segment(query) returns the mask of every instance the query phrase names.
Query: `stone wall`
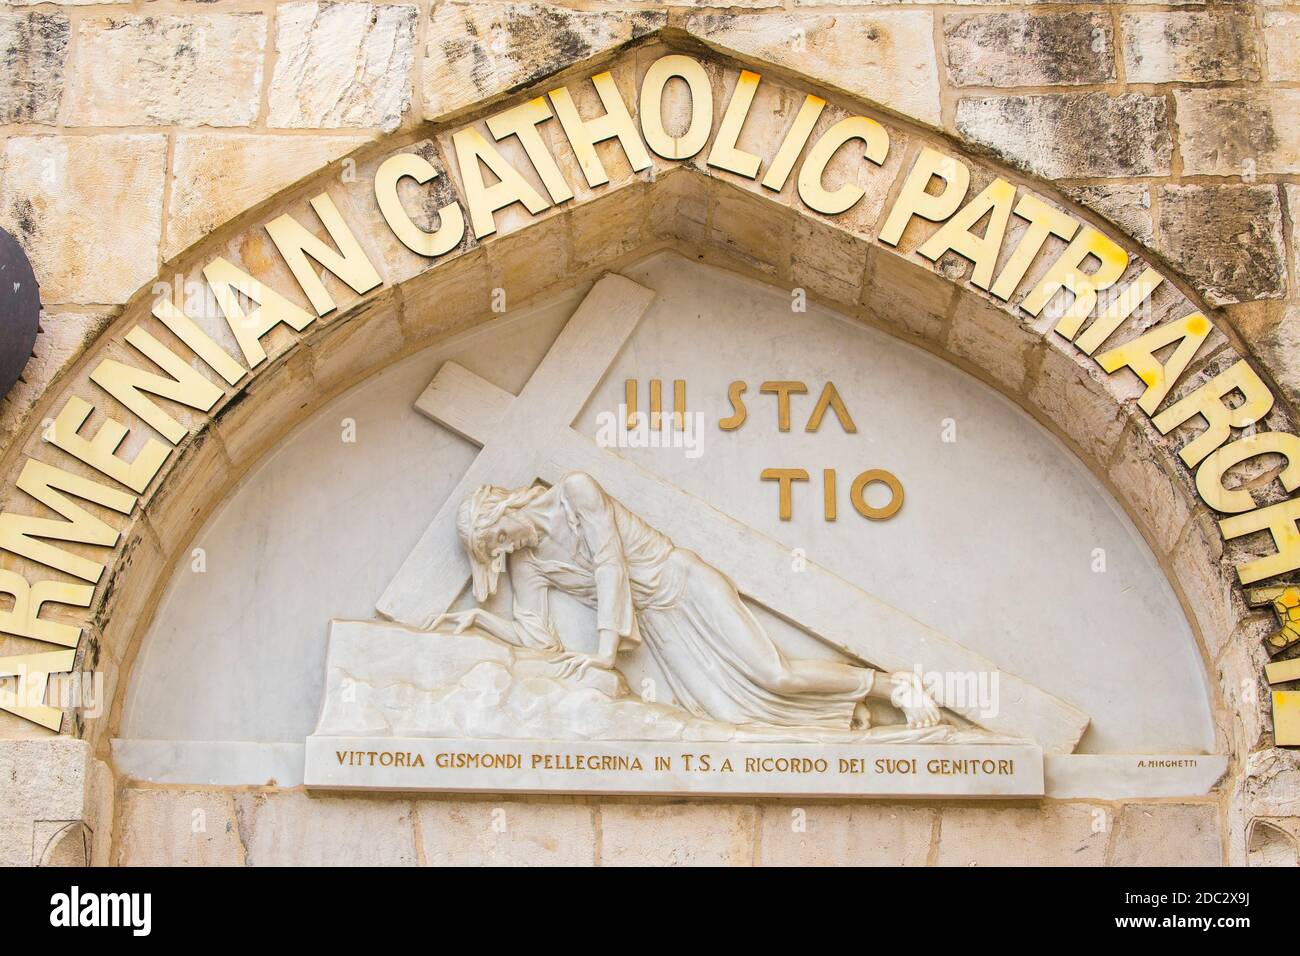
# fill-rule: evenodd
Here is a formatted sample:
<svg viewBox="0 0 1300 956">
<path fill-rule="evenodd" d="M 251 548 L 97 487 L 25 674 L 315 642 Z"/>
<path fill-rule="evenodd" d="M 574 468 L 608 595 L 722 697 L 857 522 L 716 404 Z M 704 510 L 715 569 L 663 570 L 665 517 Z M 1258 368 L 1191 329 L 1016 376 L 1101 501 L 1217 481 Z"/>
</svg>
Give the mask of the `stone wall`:
<svg viewBox="0 0 1300 956">
<path fill-rule="evenodd" d="M 1300 396 L 1300 364 L 1289 351 L 1300 327 L 1300 139 L 1293 128 L 1300 94 L 1300 4 L 877 3 L 872 0 L 739 0 L 725 6 L 584 0 L 565 4 L 216 2 L 40 3 L 0 2 L 0 123 L 0 222 L 28 249 L 43 289 L 44 329 L 25 380 L 0 405 L 0 450 L 24 430 L 36 402 L 135 296 L 203 237 L 331 162 L 344 178 L 352 172 L 341 158 L 368 141 L 454 115 L 654 29 L 678 30 L 702 43 L 759 59 L 865 99 L 1057 185 L 1151 249 L 1207 301 L 1293 404 Z M 919 862 L 1159 862 L 1175 846 L 1202 859 L 1295 861 L 1299 770 L 1290 754 L 1255 746 L 1264 732 L 1245 688 L 1258 685 L 1258 661 L 1245 654 L 1220 659 L 1225 698 L 1247 724 L 1238 792 L 1206 802 L 1114 805 L 1056 801 L 1032 806 L 927 806 L 550 801 L 511 802 L 308 797 L 297 790 L 186 791 L 118 786 L 116 862 L 261 862 L 293 850 L 388 862 L 555 859 L 579 862 L 800 861 Z M 40 859 L 31 837 L 5 849 L 6 862 Z M 1256 618 L 1231 640 L 1254 641 L 1264 620 Z M 1246 822 L 1257 815 L 1275 820 L 1246 840 Z M 713 228 L 728 229 L 722 205 L 709 213 Z M 293 840 L 306 827 L 337 838 Z M 806 831 L 791 827 L 798 809 L 807 810 Z M 106 812 L 94 813 L 102 843 Z"/>
<path fill-rule="evenodd" d="M 1067 802 L 972 804 L 681 801 L 567 798 L 434 798 L 311 796 L 300 790 L 257 789 L 237 791 L 129 787 L 119 794 L 116 865 L 822 865 L 977 866 L 1000 865 L 1219 865 L 1223 860 L 1220 811 L 1216 801 L 1140 803 Z"/>
<path fill-rule="evenodd" d="M 282 188 L 384 133 L 438 119 L 661 25 L 785 66 L 954 135 L 1036 175 L 1063 183 L 1069 193 L 1157 251 L 1227 315 L 1290 395 L 1300 394 L 1300 367 L 1287 356 L 1300 324 L 1296 209 L 1300 204 L 1300 137 L 1293 121 L 1300 104 L 1300 5 L 1283 2 L 1190 4 L 894 3 L 869 0 L 636 3 L 584 0 L 565 4 L 290 2 L 160 0 L 146 3 L 0 1 L 0 123 L 0 225 L 17 235 L 34 260 L 48 317 L 26 382 L 0 405 L 0 442 L 10 435 L 33 401 L 128 298 L 194 241 Z"/>
</svg>

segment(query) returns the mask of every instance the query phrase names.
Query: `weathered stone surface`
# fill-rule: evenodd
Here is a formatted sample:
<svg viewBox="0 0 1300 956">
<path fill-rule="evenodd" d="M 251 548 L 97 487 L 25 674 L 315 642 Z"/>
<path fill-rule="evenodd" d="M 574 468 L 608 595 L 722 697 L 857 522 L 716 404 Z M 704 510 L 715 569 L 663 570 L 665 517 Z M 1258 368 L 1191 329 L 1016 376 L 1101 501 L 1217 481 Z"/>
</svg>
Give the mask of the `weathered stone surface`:
<svg viewBox="0 0 1300 956">
<path fill-rule="evenodd" d="M 1300 13 L 1279 10 L 1264 13 L 1264 37 L 1267 55 L 1267 78 L 1276 81 L 1300 81 Z"/>
<path fill-rule="evenodd" d="M 1014 395 L 1023 389 L 1030 347 L 1034 342 L 1032 335 L 1003 310 L 975 296 L 961 296 L 951 321 L 946 345 L 950 351 L 973 364 Z"/>
<path fill-rule="evenodd" d="M 1123 499 L 1130 502 L 1145 528 L 1154 550 L 1163 555 L 1171 552 L 1178 542 L 1191 515 L 1191 489 L 1178 487 L 1179 478 L 1170 473 L 1174 464 L 1153 450 L 1142 430 L 1134 426 L 1126 431 L 1109 475 Z"/>
<path fill-rule="evenodd" d="M 1219 866 L 1223 864 L 1218 808 L 1213 805 L 1129 805 L 1124 807 L 1120 815 L 1112 864 L 1122 866 Z"/>
<path fill-rule="evenodd" d="M 528 84 L 572 64 L 620 46 L 665 26 L 668 14 L 654 11 L 622 12 L 618 11 L 584 12 L 538 3 L 491 5 L 440 4 L 432 15 L 423 73 L 424 111 L 426 119 L 437 119 L 488 98 Z"/>
<path fill-rule="evenodd" d="M 408 866 L 417 862 L 411 804 L 405 801 L 376 797 L 311 796 L 302 791 L 237 793 L 235 797 L 235 818 L 249 865 Z"/>
<path fill-rule="evenodd" d="M 1253 90 L 1240 89 L 1180 90 L 1175 94 L 1179 131 L 1179 142 L 1185 175 L 1241 176 L 1248 181 L 1256 174 L 1283 174 L 1300 172 L 1300 130 L 1293 119 L 1300 114 L 1300 90 L 1284 89 Z"/>
<path fill-rule="evenodd" d="M 183 133 L 176 136 L 172 166 L 173 182 L 168 204 L 164 260 L 173 256 L 238 214 L 368 141 L 366 136 L 285 136 L 270 134 L 233 134 Z"/>
<path fill-rule="evenodd" d="M 360 3 L 291 3 L 278 8 L 276 40 L 277 60 L 269 92 L 269 126 L 278 127 L 330 129 L 348 127 L 396 129 L 410 104 L 418 8 L 408 5 L 379 5 Z"/>
<path fill-rule="evenodd" d="M 34 358 L 30 359 L 23 373 L 25 381 L 17 382 L 0 404 L 0 446 L 17 429 L 25 415 L 68 366 L 107 325 L 113 316 L 111 311 L 62 311 L 52 314 L 48 312 L 42 314 L 41 323 L 42 333 L 36 337 Z"/>
<path fill-rule="evenodd" d="M 1127 235 L 1144 243 L 1150 243 L 1153 236 L 1150 189 L 1147 185 L 1130 185 L 1069 187 L 1065 191 L 1073 198 L 1111 220 Z"/>
<path fill-rule="evenodd" d="M 64 70 L 70 34 L 69 20 L 61 13 L 34 13 L 0 14 L 0 105 L 0 123 L 55 123 L 64 84 Z"/>
<path fill-rule="evenodd" d="M 1114 60 L 1111 22 L 1108 14 L 1071 12 L 1034 15 L 1023 13 L 968 13 L 944 15 L 944 62 L 952 83 L 957 86 L 987 86 L 1002 87 L 1104 83 L 1114 78 Z"/>
<path fill-rule="evenodd" d="M 964 98 L 957 103 L 956 128 L 961 135 L 992 148 L 997 155 L 1017 166 L 1047 178 L 1168 175 L 1173 141 L 1165 98 L 1129 92 L 1115 97 L 1096 91 L 1088 94 L 1049 94 L 1000 97 Z"/>
<path fill-rule="evenodd" d="M 1291 246 L 1293 255 L 1292 268 L 1293 281 L 1300 286 L 1300 184 L 1288 184 L 1284 187 L 1288 213 L 1292 225 Z M 1296 312 L 1300 312 L 1300 308 L 1297 308 Z"/>
<path fill-rule="evenodd" d="M 4 175 L 0 185 L 0 223 L 22 243 L 33 262 L 44 303 L 120 304 L 157 273 L 166 140 L 163 135 L 130 134 L 75 137 L 10 137 L 3 145 Z"/>
<path fill-rule="evenodd" d="M 762 807 L 760 863 L 765 866 L 926 866 L 937 811 L 926 808 L 865 803 L 838 805 L 817 803 L 804 806 L 782 803 Z"/>
<path fill-rule="evenodd" d="M 263 71 L 266 18 L 258 13 L 189 16 L 122 16 L 82 21 L 79 28 L 68 90 L 68 121 L 74 125 L 105 126 L 164 125 L 242 126 L 250 124 L 258 114 Z"/>
<path fill-rule="evenodd" d="M 594 864 L 595 840 L 594 806 L 580 803 L 566 803 L 510 801 L 425 801 L 417 804 L 424 863 L 435 866 L 589 866 Z"/>
<path fill-rule="evenodd" d="M 30 866 L 43 861 L 82 865 L 107 863 L 112 816 L 111 772 L 91 755 L 87 742 L 66 736 L 48 736 L 41 739 L 0 741 L 0 780 L 4 781 L 3 797 L 0 801 L 0 866 Z M 64 839 L 68 830 L 75 831 L 76 853 Z"/>
<path fill-rule="evenodd" d="M 1160 188 L 1158 247 L 1197 284 L 1208 300 L 1217 305 L 1267 298 L 1280 298 L 1286 293 L 1286 268 L 1280 204 L 1275 185 L 1167 185 Z"/>
<path fill-rule="evenodd" d="M 1240 80 L 1254 81 L 1260 79 L 1260 60 L 1253 17 L 1243 9 L 1239 12 L 1149 12 L 1126 14 L 1121 18 L 1126 78 L 1129 83 L 1197 82 Z"/>
<path fill-rule="evenodd" d="M 116 861 L 118 865 L 151 866 L 243 866 L 244 854 L 235 820 L 233 798 L 230 793 L 217 791 L 128 790 L 122 794 L 117 836 Z"/>
<path fill-rule="evenodd" d="M 748 805 L 691 803 L 687 804 L 605 804 L 600 807 L 601 844 L 601 866 L 722 866 L 752 865 L 758 810 Z"/>
<path fill-rule="evenodd" d="M 1040 806 L 1005 808 L 988 808 L 973 806 L 946 808 L 942 810 L 937 865 L 965 866 L 1096 865 L 1103 864 L 1110 824 L 1109 811 L 1102 807 L 1078 804 L 1045 804 Z"/>
<path fill-rule="evenodd" d="M 742 17 L 724 14 L 690 15 L 685 29 L 713 47 L 776 64 L 814 77 L 820 81 L 875 102 L 888 109 L 937 126 L 940 115 L 938 78 L 932 41 L 932 13 L 920 11 L 892 11 L 876 13 L 848 13 L 833 15 L 773 15 Z"/>
<path fill-rule="evenodd" d="M 1267 818 L 1261 817 L 1251 821 L 1248 828 L 1247 839 L 1248 866 L 1294 867 L 1300 864 L 1300 818 Z"/>
</svg>

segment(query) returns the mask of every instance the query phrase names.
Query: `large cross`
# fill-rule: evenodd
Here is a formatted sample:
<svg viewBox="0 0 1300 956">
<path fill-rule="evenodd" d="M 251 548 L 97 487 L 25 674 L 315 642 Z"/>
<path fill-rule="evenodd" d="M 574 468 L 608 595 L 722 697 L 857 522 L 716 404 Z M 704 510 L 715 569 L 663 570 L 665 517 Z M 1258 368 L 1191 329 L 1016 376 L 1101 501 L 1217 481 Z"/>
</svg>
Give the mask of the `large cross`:
<svg viewBox="0 0 1300 956">
<path fill-rule="evenodd" d="M 922 668 L 924 672 L 973 674 L 997 672 L 996 665 L 810 560 L 804 573 L 793 574 L 789 549 L 631 462 L 605 450 L 571 426 L 655 297 L 653 292 L 620 275 L 607 275 L 594 285 L 518 396 L 508 393 L 451 361 L 444 364 L 417 403 L 418 410 L 482 448 L 380 600 L 379 614 L 409 626 L 424 627 L 451 606 L 469 581 L 470 568 L 454 526 L 458 504 L 483 483 L 517 488 L 539 480 L 551 484 L 570 471 L 587 472 L 614 497 L 681 546 L 688 547 L 732 578 L 741 594 L 850 655 L 890 671 Z M 944 702 L 949 709 L 994 732 L 1031 738 L 1049 752 L 1072 753 L 1089 722 L 1086 713 L 1018 677 L 1000 672 L 997 714 L 983 717 L 976 702 Z"/>
</svg>

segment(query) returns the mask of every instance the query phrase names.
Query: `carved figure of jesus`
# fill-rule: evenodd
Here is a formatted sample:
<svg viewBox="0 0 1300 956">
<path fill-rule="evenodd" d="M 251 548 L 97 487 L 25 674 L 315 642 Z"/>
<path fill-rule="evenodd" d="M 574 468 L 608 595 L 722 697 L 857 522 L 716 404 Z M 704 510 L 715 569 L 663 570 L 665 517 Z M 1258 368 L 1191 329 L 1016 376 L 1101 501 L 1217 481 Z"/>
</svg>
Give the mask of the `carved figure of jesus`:
<svg viewBox="0 0 1300 956">
<path fill-rule="evenodd" d="M 695 715 L 728 723 L 845 730 L 869 725 L 864 701 L 869 696 L 889 699 L 902 710 L 910 727 L 929 727 L 939 722 L 939 710 L 911 671 L 889 675 L 851 662 L 787 658 L 743 601 L 732 581 L 693 552 L 679 547 L 607 494 L 587 473 L 570 473 L 550 488 L 536 486 L 511 490 L 485 485 L 463 502 L 458 512 L 457 531 L 471 563 L 473 595 L 480 603 L 496 592 L 501 574 L 508 572 L 513 594 L 513 621 L 480 608 L 440 615 L 432 627 L 450 624 L 459 632 L 473 625 L 512 645 L 560 652 L 564 677 L 593 668 L 614 669 L 617 653 L 644 643 L 682 707 Z M 595 610 L 599 648 L 594 654 L 566 651 L 549 615 L 549 593 L 555 588 Z"/>
</svg>

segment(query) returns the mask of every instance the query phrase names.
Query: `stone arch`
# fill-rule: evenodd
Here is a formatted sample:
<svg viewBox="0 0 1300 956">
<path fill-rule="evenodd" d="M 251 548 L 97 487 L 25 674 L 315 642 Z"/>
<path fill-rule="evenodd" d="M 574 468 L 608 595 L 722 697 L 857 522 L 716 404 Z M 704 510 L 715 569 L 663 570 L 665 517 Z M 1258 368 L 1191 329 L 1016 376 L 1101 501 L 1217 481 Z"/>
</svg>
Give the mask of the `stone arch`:
<svg viewBox="0 0 1300 956">
<path fill-rule="evenodd" d="M 122 534 L 111 554 L 90 545 L 68 549 L 106 566 L 87 612 L 49 605 L 42 617 L 85 628 L 74 669 L 106 672 L 115 708 L 96 718 L 74 711 L 63 730 L 105 748 L 138 644 L 169 575 L 203 521 L 244 472 L 283 435 L 319 405 L 406 354 L 492 317 L 484 290 L 508 286 L 513 301 L 527 301 L 562 283 L 590 280 L 661 244 L 686 250 L 704 260 L 773 283 L 806 289 L 810 296 L 933 352 L 993 385 L 1062 437 L 1123 504 L 1156 553 L 1198 632 L 1211 687 L 1223 673 L 1218 732 L 1223 746 L 1240 759 L 1257 744 L 1267 724 L 1261 704 L 1244 699 L 1251 677 L 1259 688 L 1259 661 L 1228 654 L 1238 629 L 1259 633 L 1267 618 L 1249 614 L 1232 574 L 1241 549 L 1225 546 L 1172 447 L 1134 407 L 1143 387 L 1134 376 L 1107 376 L 1065 340 L 1051 334 L 1047 314 L 1037 320 L 969 285 L 967 265 L 950 254 L 931 264 L 914 253 L 934 225 L 913 220 L 896 249 L 878 241 L 879 226 L 905 172 L 925 145 L 968 164 L 974 191 L 999 176 L 1082 222 L 1102 227 L 1132 254 L 1126 281 L 1155 257 L 1046 185 L 982 159 L 949 138 L 840 92 L 826 94 L 829 110 L 818 129 L 851 114 L 878 119 L 891 131 L 891 153 L 847 216 L 824 216 L 801 204 L 793 178 L 779 193 L 705 163 L 701 155 L 681 163 L 659 160 L 642 174 L 627 169 L 601 188 L 577 187 L 575 199 L 532 216 L 513 206 L 501 212 L 498 233 L 429 261 L 405 250 L 383 227 L 368 187 L 380 162 L 397 151 L 422 151 L 442 173 L 424 200 L 426 215 L 456 197 L 447 149 L 448 134 L 530 96 L 608 68 L 625 88 L 632 88 L 649 63 L 672 48 L 704 61 L 714 89 L 714 136 L 742 67 L 763 72 L 771 94 L 789 106 L 817 87 L 776 66 L 733 60 L 666 30 L 473 107 L 454 111 L 446 121 L 356 151 L 354 180 L 340 181 L 335 168 L 320 172 L 236 218 L 167 264 L 183 286 L 202 285 L 202 267 L 221 255 L 305 310 L 308 301 L 261 227 L 285 213 L 321 234 L 309 198 L 328 192 L 384 278 L 382 284 L 362 296 L 329 279 L 337 308 L 296 334 L 281 325 L 263 339 L 269 357 L 223 394 L 207 414 L 166 403 L 187 432 L 130 515 L 114 519 Z M 32 513 L 14 482 L 27 459 L 48 460 L 91 479 L 96 473 L 50 448 L 43 438 L 47 423 L 75 396 L 97 406 L 83 432 L 92 435 L 110 414 L 132 424 L 124 455 L 136 453 L 149 428 L 109 404 L 87 376 L 106 356 L 138 365 L 123 337 L 138 324 L 166 343 L 176 343 L 150 311 L 159 291 L 153 286 L 141 291 L 34 410 L 2 462 L 5 508 Z M 1220 330 L 1191 367 L 1174 396 L 1185 394 L 1235 361 L 1241 346 Z M 1162 263 L 1167 280 L 1149 315 L 1130 321 L 1131 332 L 1203 307 Z M 1021 287 L 1022 293 L 1055 257 L 1044 249 Z M 33 573 L 33 563 L 5 554 L 0 568 Z M 1265 426 L 1285 429 L 1291 414 L 1279 403 Z M 194 316 L 215 338 L 218 315 Z M 503 148 L 509 159 L 525 169 L 526 156 Z"/>
</svg>

